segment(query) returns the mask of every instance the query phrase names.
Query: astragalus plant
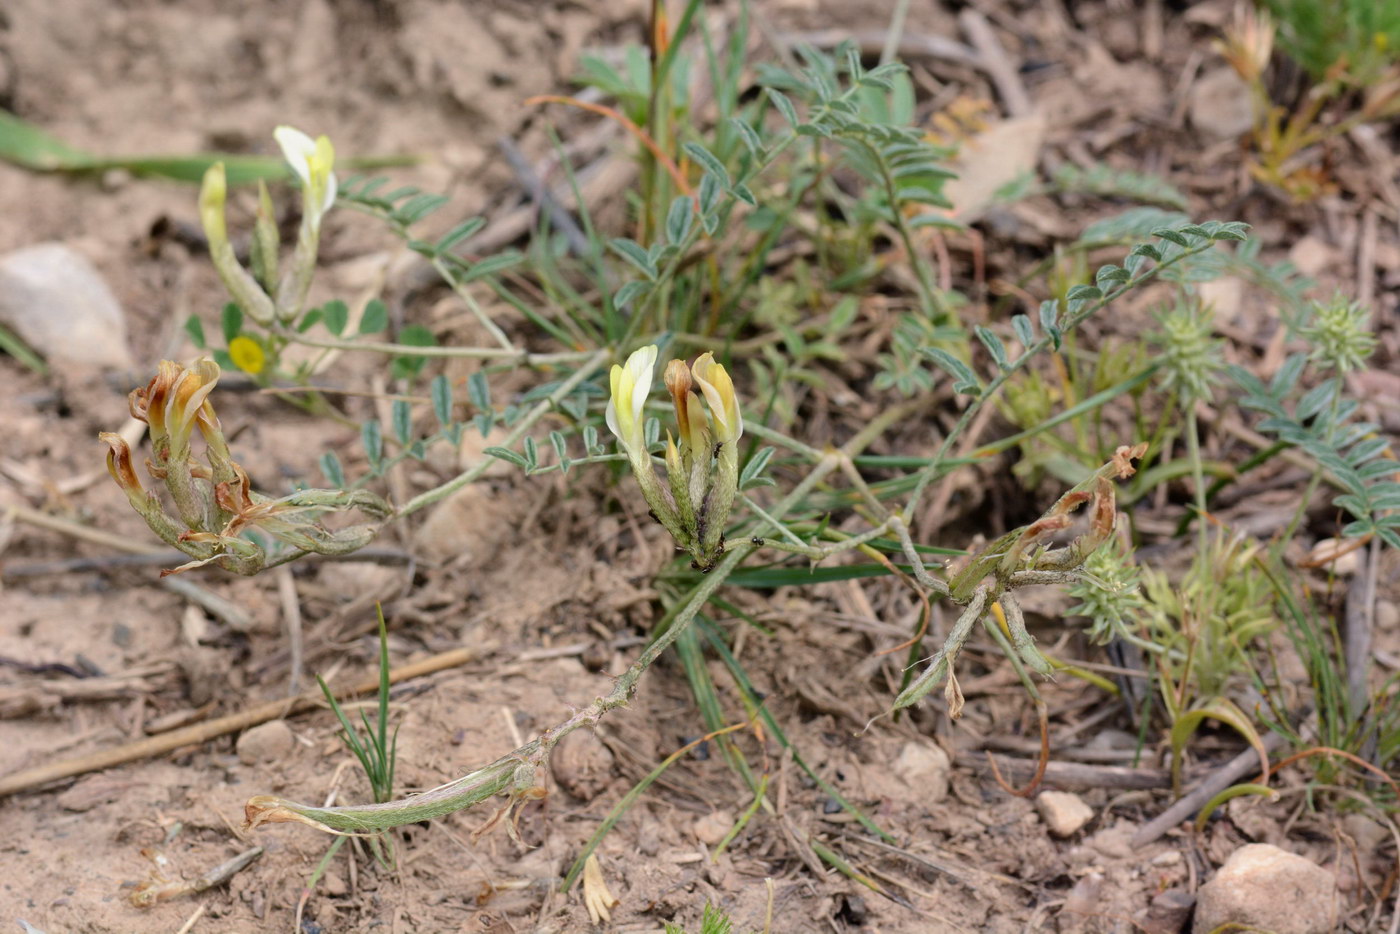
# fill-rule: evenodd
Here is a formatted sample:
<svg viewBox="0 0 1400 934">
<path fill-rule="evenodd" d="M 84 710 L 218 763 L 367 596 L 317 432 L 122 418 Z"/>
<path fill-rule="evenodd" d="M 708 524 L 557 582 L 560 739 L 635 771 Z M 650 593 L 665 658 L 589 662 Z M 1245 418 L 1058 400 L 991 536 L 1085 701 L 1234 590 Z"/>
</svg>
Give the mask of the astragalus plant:
<svg viewBox="0 0 1400 934">
<path fill-rule="evenodd" d="M 811 51 L 800 69 L 764 71 L 764 94 L 741 102 L 737 64 L 716 65 L 724 118 L 710 137 L 686 127 L 684 101 L 671 101 L 642 132 L 646 174 L 637 237 L 606 237 L 588 221 L 582 257 L 548 250 L 467 258 L 456 248 L 482 227 L 467 218 L 437 239 L 417 236 L 417 226 L 446 200 L 411 189 L 386 191 L 380 180 L 333 181 L 331 145 L 282 134 L 302 189 L 302 230 L 287 264 L 272 233 L 256 231 L 251 272 L 224 248 L 222 178 L 213 169 L 200 201 L 216 264 L 233 300 L 220 321 L 227 347 L 213 351 L 271 389 L 314 386 L 315 365 L 284 352 L 294 346 L 381 355 L 396 386 L 388 422 L 355 419 L 320 399 L 324 415 L 359 424 L 362 452 L 325 452 L 319 463 L 331 487 L 262 497 L 235 466 L 213 418 L 214 363 L 167 364 L 145 395 L 156 455 L 153 474 L 169 488 L 180 518 L 168 517 L 138 484 L 126 450 L 114 444 L 113 473 L 158 535 L 202 563 L 248 573 L 313 552 L 350 551 L 368 541 L 372 527 L 330 533 L 317 523 L 324 511 L 358 506 L 380 523 L 402 521 L 506 461 L 531 474 L 626 464 L 646 505 L 682 555 L 658 569 L 657 588 L 666 611 L 649 642 L 607 691 L 523 745 L 449 783 L 400 800 L 321 808 L 260 794 L 246 804 L 250 825 L 295 821 L 336 833 L 376 833 L 508 796 L 492 822 L 544 794 L 547 758 L 559 740 L 629 702 L 648 667 L 678 641 L 697 685 L 705 684 L 697 629 L 712 637 L 706 606 L 752 569 L 798 585 L 828 580 L 822 562 L 842 553 L 868 556 L 872 573 L 898 575 L 922 601 L 945 600 L 957 616 L 941 647 L 925 655 L 919 631 L 891 710 L 915 704 L 941 685 L 950 716 L 962 712 L 958 660 L 979 625 L 1000 648 L 1041 710 L 1036 681 L 1056 668 L 1029 633 L 1016 593 L 1028 585 L 1068 586 L 1117 527 L 1118 487 L 1150 453 L 1141 438 L 1122 437 L 1045 501 L 1034 520 L 990 533 L 991 543 L 951 569 L 930 556 L 960 553 L 964 542 L 917 541 L 918 519 L 937 483 L 967 460 L 958 451 L 976 418 L 1012 378 L 1065 346 L 1083 324 L 1123 297 L 1225 243 L 1246 238 L 1241 223 L 1179 223 L 1152 228 L 1092 276 L 1043 301 L 1036 312 L 983 323 L 961 320 L 965 299 L 941 284 L 946 275 L 929 260 L 937 232 L 954 225 L 945 212 L 943 153 L 912 124 L 909 81 L 894 63 L 866 69 L 853 47 L 832 56 Z M 344 204 L 377 219 L 435 269 L 481 325 L 485 346 L 444 346 L 405 327 L 395 342 L 377 339 L 389 324 L 381 306 L 304 305 L 325 214 Z M 897 389 L 840 447 L 809 444 L 800 421 L 774 424 L 787 357 L 810 369 L 841 350 L 857 304 L 878 283 L 903 287 L 894 327 L 872 356 L 893 372 L 868 374 L 868 392 Z M 831 258 L 829 306 L 809 321 L 779 322 L 748 338 L 745 309 L 770 271 L 778 244 L 791 237 L 811 238 L 814 254 Z M 425 459 L 428 443 L 500 426 L 505 436 L 460 474 L 393 504 L 366 491 L 396 464 Z M 933 451 L 869 459 L 870 446 L 951 403 L 951 427 L 931 435 Z M 441 357 L 478 360 L 461 400 L 445 374 L 427 371 Z M 499 402 L 490 382 L 504 372 L 529 373 L 534 389 Z M 873 833 L 888 836 L 794 752 L 794 761 Z M 801 221 L 813 201 L 841 207 L 852 227 Z M 151 417 L 156 394 L 184 430 L 177 447 Z M 490 318 L 486 295 L 519 311 L 521 322 L 512 334 Z M 648 94 L 675 91 L 665 74 L 677 53 L 657 55 Z M 204 431 L 210 465 L 191 465 L 188 437 Z M 659 376 L 671 404 L 648 409 Z M 787 745 L 770 714 L 755 700 L 753 712 Z M 766 786 L 752 773 L 756 809 L 769 800 Z M 768 394 L 744 398 L 745 373 Z M 744 568 L 760 551 L 770 555 L 767 569 Z M 524 276 L 532 287 L 527 302 L 511 285 Z M 616 453 L 599 441 L 603 425 L 616 437 Z M 836 508 L 860 527 L 827 522 Z M 806 567 L 777 566 L 795 554 Z M 660 414 L 675 421 L 662 437 Z M 873 480 L 872 466 L 895 474 Z"/>
</svg>

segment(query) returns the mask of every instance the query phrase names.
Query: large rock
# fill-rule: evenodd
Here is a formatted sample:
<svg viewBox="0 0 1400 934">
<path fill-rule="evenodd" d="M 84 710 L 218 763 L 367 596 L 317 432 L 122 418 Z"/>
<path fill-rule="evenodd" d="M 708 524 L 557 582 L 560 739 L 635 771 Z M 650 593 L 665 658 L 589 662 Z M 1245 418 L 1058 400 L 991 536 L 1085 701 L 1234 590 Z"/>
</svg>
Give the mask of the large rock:
<svg viewBox="0 0 1400 934">
<path fill-rule="evenodd" d="M 1226 924 L 1246 925 L 1280 934 L 1326 934 L 1336 929 L 1340 907 L 1335 875 L 1309 860 L 1268 844 L 1250 844 L 1236 850 L 1211 880 L 1199 889 L 1193 934 L 1207 934 Z"/>
<path fill-rule="evenodd" d="M 24 248 L 0 256 L 0 323 L 15 333 L 42 357 L 115 368 L 128 368 L 132 365 L 123 311 L 101 274 L 85 257 L 62 243 L 50 242 Z"/>
</svg>

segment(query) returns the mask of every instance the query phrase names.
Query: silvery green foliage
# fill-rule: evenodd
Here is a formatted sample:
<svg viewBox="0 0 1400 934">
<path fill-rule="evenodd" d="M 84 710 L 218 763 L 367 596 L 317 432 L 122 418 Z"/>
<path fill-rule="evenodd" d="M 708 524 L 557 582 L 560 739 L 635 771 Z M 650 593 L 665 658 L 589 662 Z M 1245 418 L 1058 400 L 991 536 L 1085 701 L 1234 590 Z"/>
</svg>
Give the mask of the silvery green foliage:
<svg viewBox="0 0 1400 934">
<path fill-rule="evenodd" d="M 1121 265 L 1105 264 L 1096 271 L 1093 285 L 1081 284 L 1068 289 L 1063 301 L 1051 299 L 1040 304 L 1038 326 L 1026 315 L 1015 315 L 1009 324 L 1020 351 L 1014 356 L 1000 337 L 986 326 L 973 329 L 998 371 L 996 378 L 1003 378 L 1026 363 L 1029 357 L 1049 347 L 1059 351 L 1064 334 L 1127 292 L 1170 267 L 1204 253 L 1217 242 L 1246 240 L 1247 225 L 1237 222 L 1210 221 L 1151 230 L 1154 241 L 1136 243 Z M 1170 321 L 1168 350 L 1175 348 L 1180 371 L 1168 377 L 1173 386 L 1208 388 L 1219 363 L 1211 363 L 1215 347 L 1210 341 L 1208 316 L 1196 309 L 1192 320 Z M 976 373 L 964 360 L 942 347 L 929 346 L 922 349 L 932 362 L 953 378 L 953 391 L 976 396 L 986 390 Z"/>
<path fill-rule="evenodd" d="M 768 65 L 760 67 L 760 82 L 766 86 L 770 101 L 798 135 L 819 140 L 833 140 L 841 146 L 852 167 L 871 185 L 871 193 L 859 205 L 882 221 L 897 222 L 896 214 L 904 204 L 922 204 L 943 208 L 952 207 L 941 191 L 945 181 L 954 175 L 941 164 L 949 153 L 927 142 L 919 128 L 912 125 L 912 105 L 908 103 L 906 67 L 893 62 L 866 71 L 854 43 L 843 43 L 831 56 L 806 46 L 799 49 L 805 64 L 794 72 Z M 940 214 L 923 214 L 914 224 L 947 223 Z M 805 116 L 801 116 L 791 97 L 796 97 L 807 106 Z"/>
<path fill-rule="evenodd" d="M 1398 469 L 1395 460 L 1381 456 L 1390 450 L 1389 440 L 1380 436 L 1377 424 L 1352 420 L 1360 403 L 1343 395 L 1338 377 L 1327 379 L 1295 399 L 1296 391 L 1308 360 L 1308 354 L 1291 355 L 1267 385 L 1242 367 L 1230 366 L 1229 375 L 1245 393 L 1239 404 L 1267 416 L 1257 425 L 1258 430 L 1278 437 L 1282 442 L 1300 448 L 1331 474 L 1345 491 L 1332 501 L 1353 518 L 1342 530 L 1347 537 L 1375 535 L 1393 547 L 1400 548 L 1400 485 L 1393 478 Z"/>
<path fill-rule="evenodd" d="M 1039 195 L 1086 195 L 1108 199 L 1117 199 L 1159 206 L 1151 210 L 1172 209 L 1161 213 L 1185 211 L 1188 205 L 1185 195 L 1161 176 L 1116 169 L 1101 163 L 1087 169 L 1067 163 L 1055 169 L 1046 183 L 1039 183 L 1033 172 L 1028 172 L 998 189 L 994 196 L 999 203 L 1010 203 Z M 1180 215 L 1182 223 L 1186 216 Z"/>
<path fill-rule="evenodd" d="M 1102 164 L 1085 169 L 1071 163 L 1064 163 L 1054 173 L 1051 180 L 1052 191 L 1092 194 L 1101 197 L 1121 198 L 1183 211 L 1187 209 L 1188 203 L 1185 195 L 1162 176 L 1118 169 Z"/>
<path fill-rule="evenodd" d="M 337 197 L 342 201 L 358 205 L 367 212 L 384 219 L 405 241 L 408 247 L 428 259 L 441 261 L 450 272 L 453 284 L 461 284 L 485 277 L 491 277 L 522 262 L 523 256 L 518 250 L 505 250 L 474 261 L 468 260 L 453 249 L 473 237 L 485 227 L 487 221 L 481 217 L 471 217 L 463 220 L 435 241 L 425 241 L 413 237 L 407 229 L 442 208 L 450 199 L 444 195 L 425 192 L 413 186 L 404 186 L 380 193 L 389 180 L 383 177 L 366 178 L 357 176 L 345 181 Z"/>
</svg>

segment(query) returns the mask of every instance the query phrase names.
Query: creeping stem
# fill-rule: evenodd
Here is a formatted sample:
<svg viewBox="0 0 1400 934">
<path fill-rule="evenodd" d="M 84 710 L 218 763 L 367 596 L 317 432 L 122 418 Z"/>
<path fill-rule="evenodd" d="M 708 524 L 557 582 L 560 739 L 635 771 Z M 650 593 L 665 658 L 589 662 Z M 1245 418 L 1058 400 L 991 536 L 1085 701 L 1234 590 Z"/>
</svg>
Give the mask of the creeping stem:
<svg viewBox="0 0 1400 934">
<path fill-rule="evenodd" d="M 686 629 L 716 591 L 755 548 L 747 543 L 734 547 L 690 593 L 668 627 L 658 635 L 615 682 L 611 691 L 551 730 L 496 761 L 461 778 L 415 796 L 381 804 L 344 807 L 318 808 L 267 796 L 255 796 L 246 804 L 247 821 L 254 826 L 264 823 L 293 821 L 306 823 L 328 832 L 375 833 L 471 807 L 497 794 L 520 788 L 522 780 L 534 775 L 558 741 L 580 727 L 596 725 L 606 713 L 628 703 L 643 673 Z M 831 451 L 822 457 L 811 472 L 770 511 L 769 518 L 760 523 L 759 532 L 766 533 L 825 477 L 839 468 L 844 452 Z M 457 488 L 471 481 L 460 477 L 436 489 Z M 593 370 L 607 357 L 600 354 L 579 370 Z M 412 511 L 408 508 L 436 491 L 429 491 L 405 506 L 401 512 Z"/>
</svg>

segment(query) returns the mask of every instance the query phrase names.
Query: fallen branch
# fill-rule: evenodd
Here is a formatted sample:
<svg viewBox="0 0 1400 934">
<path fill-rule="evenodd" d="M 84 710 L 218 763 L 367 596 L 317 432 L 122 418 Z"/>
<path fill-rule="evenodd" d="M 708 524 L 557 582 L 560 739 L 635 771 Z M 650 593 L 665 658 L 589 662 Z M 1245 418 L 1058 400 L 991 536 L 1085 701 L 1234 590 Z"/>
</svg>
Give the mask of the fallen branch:
<svg viewBox="0 0 1400 934">
<path fill-rule="evenodd" d="M 269 721 L 324 706 L 324 696 L 317 690 L 286 699 L 264 703 L 241 712 L 144 739 L 111 749 L 97 751 L 63 761 L 25 770 L 0 778 L 0 798 L 62 779 L 168 753 L 185 746 L 197 744 Z M 477 655 L 473 649 L 459 648 L 390 671 L 390 683 L 396 683 L 459 666 L 474 659 Z M 380 681 L 375 677 L 333 692 L 338 700 L 376 692 Z"/>
<path fill-rule="evenodd" d="M 1155 841 L 1173 827 L 1185 821 L 1219 792 L 1257 768 L 1259 757 L 1257 751 L 1250 747 L 1239 754 L 1202 782 L 1192 791 L 1178 800 L 1165 811 L 1140 829 L 1129 842 L 1132 847 L 1139 848 Z M 1271 753 L 1284 743 L 1284 739 L 1279 733 L 1271 733 L 1262 740 L 1266 752 Z"/>
</svg>

